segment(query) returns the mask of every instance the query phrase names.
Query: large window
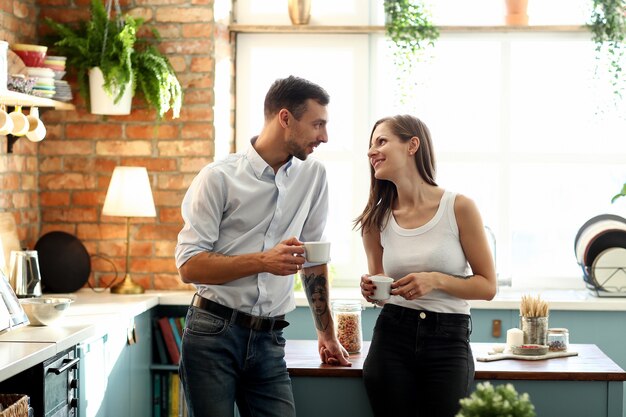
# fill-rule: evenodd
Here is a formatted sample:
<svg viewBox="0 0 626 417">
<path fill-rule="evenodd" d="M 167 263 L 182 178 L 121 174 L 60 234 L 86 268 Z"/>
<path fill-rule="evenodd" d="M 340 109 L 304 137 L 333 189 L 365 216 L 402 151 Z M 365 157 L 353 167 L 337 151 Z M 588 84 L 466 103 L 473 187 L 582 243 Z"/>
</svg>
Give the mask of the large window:
<svg viewBox="0 0 626 417">
<path fill-rule="evenodd" d="M 328 169 L 331 201 L 328 235 L 333 242 L 332 255 L 336 283 L 353 284 L 367 269 L 359 234 L 352 230 L 352 220 L 361 212 L 367 197 L 370 176 L 366 154 L 372 122 L 383 116 L 408 112 L 422 118 L 431 129 L 438 163 L 438 182 L 442 187 L 465 194 L 477 202 L 485 223 L 497 237 L 497 269 L 502 279 L 511 278 L 514 286 L 583 288 L 582 274 L 573 254 L 574 239 L 578 230 L 587 219 L 601 213 L 626 214 L 625 201 L 610 205 L 610 199 L 626 180 L 626 102 L 615 105 L 606 81 L 594 79 L 594 47 L 586 31 L 504 32 L 468 30 L 467 32 L 443 31 L 428 59 L 416 66 L 408 99 L 403 100 L 387 41 L 382 33 L 345 35 L 295 34 L 239 34 L 237 38 L 236 98 L 236 134 L 238 150 L 261 130 L 263 97 L 272 80 L 294 73 L 323 85 L 331 95 L 329 132 L 330 142 L 317 149 L 314 156 L 324 161 Z M 432 5 L 436 24 L 499 24 L 503 10 L 493 11 L 492 1 L 471 2 L 440 0 Z M 382 24 L 382 6 L 373 0 L 368 11 L 361 1 L 317 1 L 312 24 L 338 24 L 329 20 L 341 14 L 345 24 L 366 25 Z M 529 11 L 532 24 L 584 24 L 587 0 L 544 1 Z M 253 8 L 272 3 L 259 0 L 238 0 L 239 23 L 288 24 L 284 2 L 274 10 L 265 6 L 266 15 Z M 556 5 L 565 11 L 555 16 Z M 463 7 L 460 11 L 452 11 L 451 5 Z"/>
</svg>

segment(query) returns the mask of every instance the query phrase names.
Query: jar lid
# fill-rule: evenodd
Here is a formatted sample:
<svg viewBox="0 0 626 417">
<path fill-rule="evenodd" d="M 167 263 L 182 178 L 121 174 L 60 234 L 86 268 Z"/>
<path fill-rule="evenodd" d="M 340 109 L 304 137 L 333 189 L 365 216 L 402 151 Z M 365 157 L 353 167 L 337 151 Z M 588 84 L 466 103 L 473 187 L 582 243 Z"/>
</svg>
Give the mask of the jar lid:
<svg viewBox="0 0 626 417">
<path fill-rule="evenodd" d="M 566 328 L 550 328 L 549 327 L 548 332 L 557 333 L 567 333 L 568 331 L 568 329 Z"/>
<path fill-rule="evenodd" d="M 336 300 L 332 301 L 332 309 L 336 311 L 359 311 L 363 309 L 362 304 L 360 300 L 349 300 Z"/>
</svg>

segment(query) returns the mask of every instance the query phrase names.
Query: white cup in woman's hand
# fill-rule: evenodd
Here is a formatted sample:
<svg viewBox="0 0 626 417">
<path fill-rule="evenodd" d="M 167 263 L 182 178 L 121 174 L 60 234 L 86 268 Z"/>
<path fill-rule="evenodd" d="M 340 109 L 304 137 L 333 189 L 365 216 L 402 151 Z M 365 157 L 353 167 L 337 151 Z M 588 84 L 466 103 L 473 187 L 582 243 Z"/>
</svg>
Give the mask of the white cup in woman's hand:
<svg viewBox="0 0 626 417">
<path fill-rule="evenodd" d="M 385 300 L 390 298 L 391 292 L 391 285 L 395 279 L 381 275 L 369 276 L 369 278 L 375 287 L 374 293 L 368 298 L 375 300 Z"/>
</svg>

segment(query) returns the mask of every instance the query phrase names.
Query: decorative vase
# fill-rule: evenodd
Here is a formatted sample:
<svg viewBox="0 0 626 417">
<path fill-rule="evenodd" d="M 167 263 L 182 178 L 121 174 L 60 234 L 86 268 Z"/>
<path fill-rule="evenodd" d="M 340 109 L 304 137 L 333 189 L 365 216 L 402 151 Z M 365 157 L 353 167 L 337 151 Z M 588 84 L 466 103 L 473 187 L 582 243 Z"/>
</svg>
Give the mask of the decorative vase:
<svg viewBox="0 0 626 417">
<path fill-rule="evenodd" d="M 126 115 L 130 114 L 132 101 L 132 89 L 130 85 L 126 85 L 124 93 L 120 100 L 115 104 L 116 93 L 111 95 L 105 91 L 103 87 L 104 83 L 104 78 L 102 72 L 97 66 L 89 70 L 89 89 L 91 113 L 102 115 Z"/>
<path fill-rule="evenodd" d="M 545 345 L 547 344 L 548 322 L 548 317 L 528 317 L 520 316 L 520 327 L 524 334 L 524 344 L 532 344 Z"/>
<path fill-rule="evenodd" d="M 310 17 L 310 12 L 311 0 L 288 0 L 288 5 L 289 15 L 293 25 L 304 25 L 308 24 Z"/>
<path fill-rule="evenodd" d="M 528 0 L 505 0 L 507 13 L 505 20 L 507 25 L 511 25 L 518 26 L 528 25 L 528 20 L 529 20 L 527 12 L 528 4 Z"/>
</svg>

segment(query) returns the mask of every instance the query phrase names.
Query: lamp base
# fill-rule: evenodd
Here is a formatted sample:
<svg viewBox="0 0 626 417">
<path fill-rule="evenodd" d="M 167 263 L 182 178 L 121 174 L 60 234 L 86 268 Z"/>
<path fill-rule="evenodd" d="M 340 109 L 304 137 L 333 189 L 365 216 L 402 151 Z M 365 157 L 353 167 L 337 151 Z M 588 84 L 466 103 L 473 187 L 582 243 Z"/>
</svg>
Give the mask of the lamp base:
<svg viewBox="0 0 626 417">
<path fill-rule="evenodd" d="M 143 287 L 133 282 L 130 274 L 126 274 L 124 280 L 124 281 L 111 287 L 111 293 L 118 294 L 141 294 L 145 291 Z"/>
</svg>

